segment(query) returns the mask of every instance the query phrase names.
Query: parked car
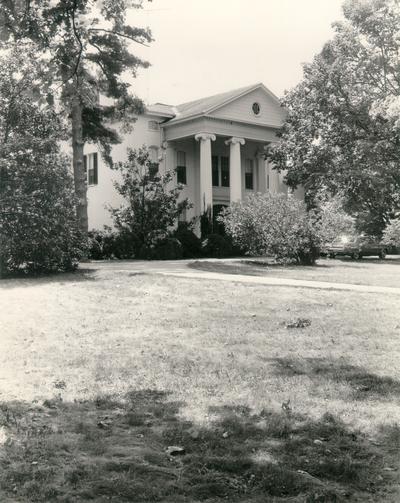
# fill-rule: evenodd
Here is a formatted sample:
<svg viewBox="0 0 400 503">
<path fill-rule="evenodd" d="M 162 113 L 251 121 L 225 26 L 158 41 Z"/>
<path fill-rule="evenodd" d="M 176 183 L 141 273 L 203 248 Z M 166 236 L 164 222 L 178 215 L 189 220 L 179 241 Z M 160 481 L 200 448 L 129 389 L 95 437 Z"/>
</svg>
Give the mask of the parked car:
<svg viewBox="0 0 400 503">
<path fill-rule="evenodd" d="M 365 236 L 361 236 L 347 240 L 343 238 L 334 242 L 327 247 L 326 252 L 330 258 L 334 258 L 337 256 L 350 256 L 354 259 L 360 259 L 364 256 L 377 256 L 381 259 L 385 258 L 387 251 L 386 247 L 373 238 Z"/>
</svg>

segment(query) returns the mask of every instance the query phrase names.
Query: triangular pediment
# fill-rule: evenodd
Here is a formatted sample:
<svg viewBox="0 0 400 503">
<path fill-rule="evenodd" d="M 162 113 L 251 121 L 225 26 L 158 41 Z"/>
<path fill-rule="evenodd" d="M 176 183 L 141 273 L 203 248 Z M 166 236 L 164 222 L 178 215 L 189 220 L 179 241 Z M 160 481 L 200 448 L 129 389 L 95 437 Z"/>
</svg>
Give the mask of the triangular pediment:
<svg viewBox="0 0 400 503">
<path fill-rule="evenodd" d="M 266 125 L 276 127 L 280 127 L 283 123 L 285 119 L 285 110 L 281 107 L 278 99 L 261 84 L 260 85 L 241 95 L 234 97 L 227 103 L 220 104 L 207 112 L 207 116 L 228 120 L 244 122 L 252 124 Z"/>
</svg>

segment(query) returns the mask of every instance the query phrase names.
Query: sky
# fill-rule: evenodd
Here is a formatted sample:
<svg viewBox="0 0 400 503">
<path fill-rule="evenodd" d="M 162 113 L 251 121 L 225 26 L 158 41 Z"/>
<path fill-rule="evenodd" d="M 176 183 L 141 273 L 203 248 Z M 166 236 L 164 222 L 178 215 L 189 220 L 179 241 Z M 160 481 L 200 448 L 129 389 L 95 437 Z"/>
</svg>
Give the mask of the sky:
<svg viewBox="0 0 400 503">
<path fill-rule="evenodd" d="M 311 61 L 314 55 L 320 51 L 324 43 L 331 38 L 334 32 L 331 26 L 333 22 L 342 19 L 341 5 L 343 0 L 155 0 L 145 1 L 142 10 L 132 10 L 127 20 L 134 26 L 149 26 L 155 40 L 149 47 L 134 45 L 133 52 L 152 63 L 150 68 L 140 70 L 137 78 L 132 80 L 133 91 L 147 103 L 161 102 L 173 105 L 252 84 L 262 82 L 273 92 L 279 96 L 299 82 L 302 76 L 302 63 Z"/>
</svg>

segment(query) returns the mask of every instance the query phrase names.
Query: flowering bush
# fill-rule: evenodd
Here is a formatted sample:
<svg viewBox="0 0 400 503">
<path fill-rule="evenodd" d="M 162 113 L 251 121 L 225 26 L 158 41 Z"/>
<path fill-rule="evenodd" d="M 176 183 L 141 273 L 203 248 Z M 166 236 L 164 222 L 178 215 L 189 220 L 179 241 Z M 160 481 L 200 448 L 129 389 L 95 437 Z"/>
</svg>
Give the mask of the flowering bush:
<svg viewBox="0 0 400 503">
<path fill-rule="evenodd" d="M 232 204 L 224 210 L 219 218 L 224 224 L 227 234 L 231 236 L 235 245 L 243 249 L 249 255 L 271 255 L 281 262 L 295 262 L 305 264 L 313 264 L 319 255 L 319 247 L 321 243 L 321 224 L 313 213 L 307 213 L 304 203 L 293 198 L 288 198 L 283 194 L 255 194 L 249 196 L 246 200 Z"/>
</svg>

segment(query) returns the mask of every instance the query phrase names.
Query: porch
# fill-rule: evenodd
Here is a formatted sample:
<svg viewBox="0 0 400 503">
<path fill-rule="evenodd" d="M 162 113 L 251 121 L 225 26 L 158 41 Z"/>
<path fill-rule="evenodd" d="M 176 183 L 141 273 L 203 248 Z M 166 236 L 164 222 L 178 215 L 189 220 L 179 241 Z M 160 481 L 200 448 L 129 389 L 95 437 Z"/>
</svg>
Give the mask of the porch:
<svg viewBox="0 0 400 503">
<path fill-rule="evenodd" d="M 228 204 L 233 201 L 238 201 L 255 192 L 287 193 L 287 188 L 283 181 L 283 175 L 272 169 L 270 164 L 265 155 L 269 142 L 234 136 L 222 135 L 206 132 L 199 132 L 192 136 L 164 142 L 163 163 L 166 170 L 177 170 L 177 182 L 183 185 L 182 197 L 187 197 L 193 204 L 193 208 L 187 212 L 186 218 L 189 220 L 195 216 L 199 216 L 210 207 Z"/>
</svg>

